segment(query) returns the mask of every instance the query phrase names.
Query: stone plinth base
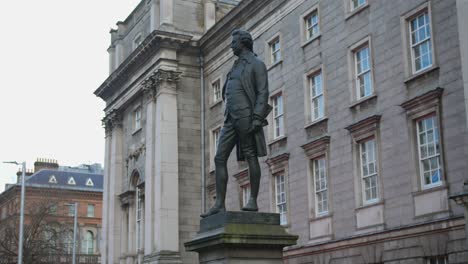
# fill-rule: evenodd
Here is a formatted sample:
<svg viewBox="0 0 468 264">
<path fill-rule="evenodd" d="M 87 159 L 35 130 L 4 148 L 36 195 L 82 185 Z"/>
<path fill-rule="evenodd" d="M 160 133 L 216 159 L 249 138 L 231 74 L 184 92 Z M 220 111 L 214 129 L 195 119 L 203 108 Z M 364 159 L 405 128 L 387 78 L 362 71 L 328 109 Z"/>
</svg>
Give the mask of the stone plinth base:
<svg viewBox="0 0 468 264">
<path fill-rule="evenodd" d="M 190 241 L 185 243 L 186 250 L 198 252 L 200 264 L 268 264 L 283 263 L 282 258 L 282 251 L 284 247 L 296 244 L 298 237 L 287 233 L 284 227 L 280 226 L 280 219 L 279 214 L 250 212 L 224 212 L 205 218 L 200 221 L 200 232 Z"/>
<path fill-rule="evenodd" d="M 182 264 L 182 263 L 179 252 L 165 251 L 162 251 L 149 255 L 144 256 L 143 261 L 143 263 L 148 264 Z"/>
</svg>

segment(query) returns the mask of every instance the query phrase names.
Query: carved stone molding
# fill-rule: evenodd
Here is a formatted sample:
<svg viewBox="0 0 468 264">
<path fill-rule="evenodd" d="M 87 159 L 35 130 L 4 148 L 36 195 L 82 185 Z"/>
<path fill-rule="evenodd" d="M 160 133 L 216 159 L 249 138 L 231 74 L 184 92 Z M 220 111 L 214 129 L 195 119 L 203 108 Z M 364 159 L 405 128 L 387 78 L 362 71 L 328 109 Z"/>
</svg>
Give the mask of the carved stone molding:
<svg viewBox="0 0 468 264">
<path fill-rule="evenodd" d="M 174 89 L 176 83 L 180 80 L 181 72 L 167 70 L 159 69 L 154 72 L 141 83 L 146 98 L 153 101 L 156 97 L 160 89 L 162 84 L 165 82 L 173 85 Z"/>
<path fill-rule="evenodd" d="M 444 89 L 439 87 L 409 100 L 405 102 L 400 105 L 402 108 L 406 110 L 407 115 L 411 116 L 420 112 L 425 111 L 429 109 L 434 109 L 440 106 L 440 102 Z"/>
<path fill-rule="evenodd" d="M 137 148 L 137 149 L 133 151 L 129 154 L 127 159 L 130 160 L 134 159 L 136 160 L 138 159 L 140 155 L 144 153 L 146 149 L 145 145 L 141 145 L 141 146 Z"/>
<path fill-rule="evenodd" d="M 290 154 L 288 153 L 285 153 L 281 154 L 271 158 L 268 158 L 265 162 L 267 163 L 272 174 L 276 173 L 278 171 L 283 170 L 288 167 L 288 163 Z"/>
<path fill-rule="evenodd" d="M 132 205 L 135 197 L 135 191 L 131 190 L 129 190 L 120 194 L 119 197 L 121 204 L 122 207 L 126 207 Z"/>
<path fill-rule="evenodd" d="M 380 122 L 381 116 L 379 115 L 373 115 L 348 126 L 346 128 L 350 133 L 352 137 L 356 140 L 360 140 L 365 137 L 366 137 L 371 134 L 373 134 L 378 130 Z"/>
<path fill-rule="evenodd" d="M 327 151 L 330 141 L 330 136 L 324 136 L 320 138 L 319 138 L 301 146 L 304 149 L 305 153 L 309 159 L 311 159 L 324 155 Z"/>
<path fill-rule="evenodd" d="M 123 118 L 120 112 L 116 111 L 117 110 L 112 110 L 110 113 L 105 116 L 102 120 L 102 124 L 104 127 L 106 136 L 110 136 L 114 128 L 122 128 L 122 124 Z"/>
</svg>

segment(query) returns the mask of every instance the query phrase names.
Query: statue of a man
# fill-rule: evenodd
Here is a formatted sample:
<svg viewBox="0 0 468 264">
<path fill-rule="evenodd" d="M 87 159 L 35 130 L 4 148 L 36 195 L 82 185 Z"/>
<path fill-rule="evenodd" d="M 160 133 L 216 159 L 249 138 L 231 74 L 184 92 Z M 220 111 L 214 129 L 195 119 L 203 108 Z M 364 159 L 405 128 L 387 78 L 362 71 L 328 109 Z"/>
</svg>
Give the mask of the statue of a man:
<svg viewBox="0 0 468 264">
<path fill-rule="evenodd" d="M 272 108 L 268 103 L 269 95 L 267 71 L 265 65 L 253 52 L 253 41 L 250 33 L 242 30 L 235 30 L 232 34 L 231 48 L 237 59 L 227 77 L 222 90 L 222 95 L 225 102 L 224 123 L 220 133 L 216 154 L 214 159 L 216 180 L 216 203 L 208 212 L 200 216 L 205 217 L 225 211 L 225 201 L 228 178 L 227 161 L 232 150 L 237 144 L 237 159 L 248 161 L 251 193 L 248 203 L 241 209 L 245 211 L 258 211 L 257 200 L 261 173 L 258 158 L 267 155 L 263 126 L 267 125 L 266 117 Z"/>
</svg>

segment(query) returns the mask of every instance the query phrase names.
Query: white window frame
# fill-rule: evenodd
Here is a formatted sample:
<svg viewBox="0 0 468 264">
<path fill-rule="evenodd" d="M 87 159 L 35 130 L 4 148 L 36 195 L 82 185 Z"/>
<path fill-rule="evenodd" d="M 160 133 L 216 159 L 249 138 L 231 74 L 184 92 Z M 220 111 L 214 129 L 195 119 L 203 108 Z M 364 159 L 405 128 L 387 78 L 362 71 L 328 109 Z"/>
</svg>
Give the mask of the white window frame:
<svg viewBox="0 0 468 264">
<path fill-rule="evenodd" d="M 76 185 L 76 182 L 73 177 L 74 176 L 70 176 L 68 180 L 67 184 L 72 185 Z"/>
<path fill-rule="evenodd" d="M 88 204 L 87 207 L 87 217 L 95 217 L 95 205 L 93 204 Z M 90 208 L 92 208 L 91 212 L 90 209 Z"/>
<path fill-rule="evenodd" d="M 273 133 L 272 131 L 273 140 L 283 137 L 284 137 L 285 133 L 285 128 L 284 107 L 284 94 L 281 92 L 279 92 L 271 96 L 271 100 L 273 108 L 272 114 L 273 116 Z"/>
<path fill-rule="evenodd" d="M 367 0 L 349 0 L 350 7 L 350 11 L 352 12 L 366 5 L 367 4 Z M 355 4 L 356 2 L 356 6 Z"/>
<path fill-rule="evenodd" d="M 132 50 L 135 50 L 143 41 L 143 37 L 141 33 L 140 33 L 138 34 L 137 34 L 133 40 L 132 45 Z"/>
<path fill-rule="evenodd" d="M 313 181 L 315 200 L 315 208 L 316 217 L 320 217 L 329 214 L 329 195 L 328 180 L 327 165 L 326 156 L 322 156 L 312 160 L 312 167 Z M 321 174 L 323 171 L 324 177 L 318 178 L 319 175 L 317 173 Z M 324 199 L 319 199 L 319 197 L 323 197 L 322 195 L 324 192 Z M 322 186 L 322 180 L 324 181 L 324 186 Z M 319 180 L 320 182 L 320 186 L 318 186 Z M 322 207 L 318 206 L 322 203 Z M 319 210 L 320 207 L 322 210 Z"/>
<path fill-rule="evenodd" d="M 75 203 L 69 203 L 68 205 L 67 203 L 68 209 L 68 216 L 74 216 L 75 212 Z"/>
<path fill-rule="evenodd" d="M 274 187 L 275 207 L 275 211 L 280 214 L 280 224 L 282 225 L 286 225 L 288 224 L 288 220 L 287 191 L 286 176 L 284 172 L 285 171 L 277 173 L 273 176 L 274 182 Z"/>
<path fill-rule="evenodd" d="M 143 243 L 142 236 L 143 224 L 144 226 L 143 219 L 143 202 L 141 196 L 141 188 L 137 186 L 135 194 L 136 194 L 135 214 L 136 222 L 136 238 L 135 236 L 136 243 L 136 247 L 137 251 L 139 251 L 143 249 Z"/>
<path fill-rule="evenodd" d="M 93 232 L 92 232 L 88 230 L 85 235 L 84 252 L 86 254 L 93 254 L 94 252 L 94 236 Z"/>
<path fill-rule="evenodd" d="M 221 125 L 217 125 L 217 126 L 210 130 L 210 171 L 214 171 L 215 167 L 214 160 L 216 154 L 217 148 L 219 142 L 219 138 L 221 131 L 222 126 Z"/>
<path fill-rule="evenodd" d="M 50 177 L 49 175 L 49 183 L 56 184 L 58 183 L 56 178 L 55 175 L 51 175 Z"/>
<path fill-rule="evenodd" d="M 142 110 L 141 106 L 139 106 L 134 109 L 132 117 L 133 119 L 133 130 L 134 132 L 138 131 L 142 128 L 141 126 L 141 122 Z"/>
<path fill-rule="evenodd" d="M 301 17 L 303 28 L 303 35 L 304 37 L 303 42 L 307 42 L 312 40 L 319 36 L 321 34 L 320 29 L 320 17 L 318 5 L 316 5 L 304 15 Z M 314 17 L 316 17 L 315 21 L 314 22 Z"/>
<path fill-rule="evenodd" d="M 281 41 L 279 36 L 278 36 L 269 42 L 270 52 L 270 60 L 272 65 L 277 63 L 281 61 L 282 58 Z"/>
<path fill-rule="evenodd" d="M 431 17 L 429 13 L 429 9 L 425 8 L 420 12 L 408 19 L 408 27 L 410 47 L 411 61 L 412 69 L 412 73 L 415 74 L 425 70 L 432 67 L 434 63 L 433 58 L 433 53 L 432 32 Z M 422 47 L 426 42 L 428 45 L 428 53 L 429 57 L 430 63 L 424 67 L 422 64 L 422 59 L 423 55 L 421 52 L 419 57 L 421 65 L 421 69 L 416 69 L 417 66 L 416 61 L 417 59 L 415 53 L 415 49 Z M 413 44 L 413 33 L 419 33 L 418 29 L 424 28 L 424 30 L 426 37 L 418 42 Z M 413 31 L 412 26 L 413 21 L 418 21 L 418 26 L 417 30 Z M 424 16 L 424 22 L 427 22 L 421 27 L 419 24 L 419 18 Z"/>
<path fill-rule="evenodd" d="M 416 137 L 418 156 L 419 172 L 421 184 L 421 189 L 428 189 L 439 186 L 443 185 L 443 172 L 441 158 L 441 149 L 440 134 L 440 130 L 436 114 L 434 113 L 425 116 L 415 120 L 416 132 Z M 429 152 L 430 143 L 428 143 L 426 137 L 426 144 L 421 144 L 421 140 L 420 136 L 424 133 L 427 137 L 428 130 L 421 131 L 420 122 L 428 119 L 432 119 L 432 129 L 434 154 L 422 157 L 421 147 L 426 147 L 426 151 Z M 438 176 L 439 180 L 436 182 L 432 182 L 432 174 L 430 177 L 431 183 L 426 184 L 424 174 L 427 172 L 431 173 L 432 172 L 438 170 Z M 432 165 L 429 161 L 429 171 L 424 170 L 424 160 L 431 160 L 436 158 L 437 162 L 436 169 L 432 169 Z M 437 138 L 434 137 L 437 135 Z"/>
<path fill-rule="evenodd" d="M 308 82 L 310 106 L 310 121 L 312 122 L 316 121 L 325 117 L 325 98 L 324 94 L 323 75 L 321 70 L 307 76 Z M 319 85 L 320 87 L 318 90 L 317 80 L 318 76 L 320 79 Z M 315 108 L 317 108 L 317 115 L 315 115 Z M 321 99 L 321 105 L 319 104 Z"/>
<path fill-rule="evenodd" d="M 241 186 L 242 194 L 242 206 L 246 206 L 250 197 L 251 193 L 251 188 L 250 184 L 244 184 L 246 185 Z"/>
<path fill-rule="evenodd" d="M 222 101 L 222 91 L 221 78 L 217 78 L 212 82 L 211 83 L 212 98 L 213 102 L 211 103 L 215 103 L 220 101 L 221 99 Z"/>
<path fill-rule="evenodd" d="M 372 60 L 370 44 L 369 42 L 366 42 L 354 50 L 353 55 L 354 59 L 355 79 L 355 86 L 356 92 L 355 90 L 357 100 L 368 97 L 374 94 L 373 80 L 372 75 Z M 364 92 L 365 93 L 361 94 L 361 84 L 360 77 L 366 78 L 364 77 L 368 74 L 370 88 L 370 92 L 366 95 L 365 83 L 364 86 Z M 367 49 L 367 63 L 368 67 L 362 70 L 362 62 L 363 60 L 360 54 Z"/>
<path fill-rule="evenodd" d="M 379 178 L 379 171 L 378 164 L 379 164 L 377 148 L 377 141 L 375 137 L 371 137 L 358 142 L 359 146 L 359 168 L 360 172 L 361 184 L 362 200 L 364 205 L 372 204 L 380 201 Z M 370 186 L 369 190 L 370 194 L 370 200 L 367 196 L 366 180 L 370 179 L 370 185 L 372 185 L 372 178 L 375 178 L 374 186 Z M 370 166 L 374 166 L 372 174 L 369 171 Z M 371 149 L 369 149 L 369 143 L 373 141 L 373 145 Z M 375 190 L 375 198 L 372 192 L 373 187 Z M 368 155 L 371 153 L 370 150 L 372 151 L 372 155 Z M 368 169 L 366 174 L 365 169 Z M 371 159 L 373 155 L 373 161 Z M 364 150 L 364 145 L 365 147 L 365 153 Z"/>
</svg>

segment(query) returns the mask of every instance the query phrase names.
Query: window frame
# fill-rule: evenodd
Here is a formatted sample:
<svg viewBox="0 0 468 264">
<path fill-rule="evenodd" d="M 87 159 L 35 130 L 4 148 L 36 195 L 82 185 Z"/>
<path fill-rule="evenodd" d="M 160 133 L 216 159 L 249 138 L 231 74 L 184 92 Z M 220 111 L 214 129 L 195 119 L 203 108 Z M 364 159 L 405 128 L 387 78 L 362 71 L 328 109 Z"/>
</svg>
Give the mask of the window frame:
<svg viewBox="0 0 468 264">
<path fill-rule="evenodd" d="M 142 196 L 142 188 L 136 185 L 135 190 L 135 230 L 136 228 L 135 235 L 135 247 L 137 251 L 143 250 L 144 244 L 142 231 L 144 228 L 144 208 Z"/>
<path fill-rule="evenodd" d="M 369 35 L 354 44 L 347 49 L 349 50 L 348 54 L 350 74 L 350 82 L 351 102 L 353 106 L 357 103 L 368 100 L 376 95 L 376 90 L 374 78 L 373 59 L 373 53 L 371 36 Z M 358 73 L 358 66 L 357 53 L 366 47 L 368 48 L 368 61 L 369 69 L 364 72 Z M 370 93 L 361 97 L 360 91 L 360 87 L 359 76 L 362 76 L 369 73 L 370 89 Z"/>
<path fill-rule="evenodd" d="M 219 143 L 219 137 L 221 133 L 222 124 L 221 126 L 221 123 L 210 129 L 209 139 L 210 145 L 210 171 L 214 171 L 215 169 L 214 159 L 216 154 L 217 148 L 217 143 Z M 217 132 L 218 133 L 218 137 L 216 140 L 215 136 Z"/>
<path fill-rule="evenodd" d="M 135 133 L 140 130 L 142 129 L 141 120 L 142 122 L 142 108 L 139 104 L 137 107 L 136 106 L 132 112 L 132 119 L 133 133 Z"/>
<path fill-rule="evenodd" d="M 280 171 L 273 175 L 274 184 L 275 212 L 280 214 L 280 224 L 284 226 L 289 224 L 288 217 L 287 218 L 288 211 L 287 196 L 286 177 L 284 171 Z M 278 201 L 278 183 L 277 179 L 281 179 L 278 177 L 282 177 L 284 179 L 279 183 L 283 185 L 283 190 L 280 194 L 280 195 L 284 195 L 284 201 Z M 281 209 L 279 209 L 279 206 L 284 206 L 284 211 L 281 211 Z"/>
<path fill-rule="evenodd" d="M 143 37 L 141 32 L 137 34 L 136 34 L 134 38 L 133 37 L 132 46 L 132 51 L 136 50 L 140 44 L 141 45 L 143 42 Z"/>
<path fill-rule="evenodd" d="M 93 204 L 88 204 L 87 207 L 87 217 L 95 217 L 95 205 Z M 92 208 L 92 214 L 90 214 L 90 208 Z"/>
<path fill-rule="evenodd" d="M 241 205 L 245 207 L 250 197 L 251 193 L 251 187 L 250 183 L 248 183 L 241 186 L 242 196 L 242 201 Z"/>
<path fill-rule="evenodd" d="M 432 34 L 432 30 L 431 19 L 429 13 L 427 9 L 419 12 L 414 16 L 408 20 L 407 25 L 408 23 L 408 28 L 410 44 L 411 61 L 412 69 L 412 74 L 416 74 L 432 67 L 433 65 L 433 59 Z M 419 19 L 422 15 L 426 15 L 424 21 L 426 18 L 429 20 L 425 26 L 429 26 L 429 37 L 415 44 L 412 37 L 413 32 L 412 27 L 412 22 Z M 430 64 L 424 67 L 421 67 L 418 71 L 416 68 L 416 63 L 415 48 L 423 45 L 425 43 L 429 43 L 430 60 Z M 422 53 L 419 58 L 423 59 L 422 58 Z M 418 30 L 420 28 L 418 24 Z"/>
<path fill-rule="evenodd" d="M 222 79 L 221 77 L 217 77 L 212 81 L 210 83 L 210 88 L 211 100 L 212 100 L 211 104 L 213 105 L 221 101 L 222 101 Z M 219 83 L 218 88 L 219 95 L 217 95 L 217 93 L 215 89 L 215 83 Z"/>
<path fill-rule="evenodd" d="M 326 155 L 322 155 L 320 156 L 315 158 L 311 160 L 312 165 L 313 183 L 314 190 L 315 212 L 315 216 L 318 217 L 329 215 L 330 211 L 329 201 L 329 189 L 328 168 L 328 164 Z M 325 184 L 325 189 L 321 189 L 320 191 L 317 191 L 317 175 L 316 162 L 322 160 L 323 160 L 323 165 Z M 326 200 L 325 199 L 326 205 L 326 210 L 324 211 L 319 211 L 319 204 L 318 193 L 321 192 L 326 192 L 325 196 Z"/>
<path fill-rule="evenodd" d="M 270 212 L 277 212 L 276 181 L 276 176 L 280 174 L 284 176 L 284 187 L 286 203 L 285 202 L 286 210 L 284 215 L 286 222 L 280 225 L 287 227 L 291 225 L 290 220 L 290 211 L 289 182 L 289 153 L 284 153 L 277 156 L 273 157 L 267 159 L 266 162 L 269 167 L 270 175 L 269 179 L 270 181 L 269 185 L 270 197 Z"/>
<path fill-rule="evenodd" d="M 303 47 L 312 42 L 321 36 L 321 24 L 320 13 L 319 4 L 315 4 L 309 9 L 300 16 L 300 22 L 299 20 L 301 31 L 301 46 Z M 316 24 L 312 24 L 312 27 L 308 27 L 308 18 L 312 16 L 313 18 L 314 12 L 317 17 L 317 22 Z M 316 34 L 311 34 L 313 35 L 309 36 L 309 29 L 314 27 L 315 26 L 317 26 L 317 30 Z"/>
<path fill-rule="evenodd" d="M 421 117 L 414 120 L 415 131 L 417 154 L 418 152 L 418 162 L 420 182 L 421 189 L 424 190 L 429 189 L 443 185 L 443 180 L 444 176 L 443 171 L 442 156 L 441 152 L 442 148 L 441 145 L 440 128 L 436 112 L 433 112 L 429 114 Z M 430 117 L 433 121 L 433 128 L 436 128 L 438 139 L 437 138 L 438 147 L 435 144 L 434 149 L 435 152 L 439 148 L 439 152 L 435 155 L 426 157 L 424 160 L 429 160 L 433 158 L 437 157 L 439 174 L 439 181 L 435 182 L 436 183 L 425 184 L 424 173 L 425 173 L 421 155 L 421 151 L 420 136 L 421 133 L 419 129 L 419 123 L 420 121 L 429 119 Z M 432 172 L 432 169 L 428 170 Z"/>
<path fill-rule="evenodd" d="M 377 150 L 378 146 L 377 145 L 377 141 L 375 137 L 376 136 L 372 136 L 361 140 L 357 142 L 359 150 L 358 149 L 359 161 L 359 171 L 361 182 L 361 188 L 362 204 L 365 205 L 373 204 L 379 202 L 381 199 L 379 187 L 380 183 L 379 166 L 379 162 Z M 363 145 L 371 141 L 373 141 L 373 150 L 372 148 L 374 158 L 373 162 L 375 163 L 374 173 L 365 175 L 364 174 L 363 166 L 364 168 L 363 159 Z M 371 177 L 376 177 L 375 184 L 375 192 L 376 196 L 375 198 L 371 197 L 371 199 L 367 199 L 366 195 L 366 191 L 365 180 Z M 366 161 L 369 159 L 366 154 Z M 365 165 L 369 165 L 368 161 Z M 367 152 L 367 145 L 366 150 Z"/>
<path fill-rule="evenodd" d="M 265 42 L 265 60 L 267 67 L 268 71 L 269 70 L 273 68 L 277 65 L 281 63 L 283 59 L 283 45 L 282 36 L 281 32 L 278 32 L 275 34 Z M 279 56 L 278 60 L 274 61 L 273 56 L 272 43 L 278 41 L 279 49 L 276 51 L 279 52 Z"/>
<path fill-rule="evenodd" d="M 272 130 L 271 134 L 272 138 L 272 141 L 285 137 L 286 133 L 285 128 L 285 113 L 284 94 L 282 90 L 280 90 L 272 94 L 270 97 L 270 101 L 273 108 L 271 113 L 272 117 L 271 119 L 272 121 Z M 280 103 L 281 108 L 275 105 L 275 104 L 279 104 L 277 99 L 281 96 L 281 105 Z M 278 115 L 276 112 L 277 110 L 274 108 L 278 108 Z M 278 135 L 277 132 L 277 128 L 279 128 Z M 281 110 L 281 114 L 279 110 L 280 108 Z M 277 125 L 277 121 L 278 119 L 278 123 Z"/>
<path fill-rule="evenodd" d="M 326 118 L 327 114 L 326 115 L 327 110 L 326 95 L 326 87 L 324 79 L 324 71 L 322 66 L 319 66 L 308 72 L 304 75 L 305 91 L 306 96 L 305 97 L 305 108 L 306 106 L 305 112 L 306 120 L 307 124 L 312 124 Z M 312 91 L 312 79 L 320 75 L 321 81 L 321 94 L 314 97 Z M 314 112 L 314 99 L 322 96 L 322 115 L 315 117 Z"/>
<path fill-rule="evenodd" d="M 403 52 L 405 60 L 405 69 L 407 80 L 412 78 L 418 76 L 438 67 L 437 59 L 435 55 L 437 48 L 434 41 L 434 35 L 432 13 L 431 5 L 430 1 L 427 1 L 412 10 L 401 16 L 401 28 L 403 43 Z M 416 71 L 412 45 L 411 32 L 411 21 L 420 15 L 427 12 L 429 23 L 430 44 L 431 48 L 431 65 Z"/>
<path fill-rule="evenodd" d="M 359 3 L 361 0 L 356 0 L 357 2 L 357 6 L 354 6 L 354 0 L 349 0 L 349 8 L 350 12 L 354 12 L 359 9 L 364 7 L 367 3 L 368 5 L 368 0 L 362 0 L 363 2 L 364 3 L 360 4 Z"/>
</svg>

